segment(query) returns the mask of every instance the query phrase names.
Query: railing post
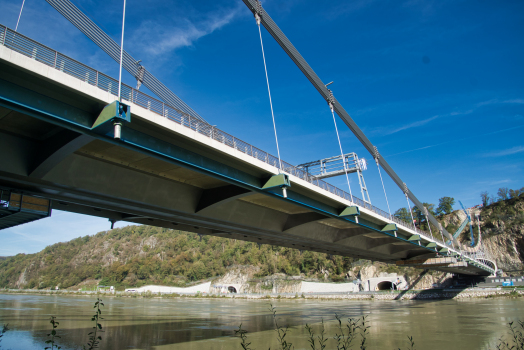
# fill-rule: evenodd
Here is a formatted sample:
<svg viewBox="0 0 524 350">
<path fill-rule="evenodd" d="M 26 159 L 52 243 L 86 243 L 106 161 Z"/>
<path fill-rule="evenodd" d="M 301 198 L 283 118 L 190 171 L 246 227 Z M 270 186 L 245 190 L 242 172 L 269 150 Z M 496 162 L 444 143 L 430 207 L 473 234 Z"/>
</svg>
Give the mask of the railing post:
<svg viewBox="0 0 524 350">
<path fill-rule="evenodd" d="M 5 46 L 5 44 L 7 33 L 7 27 L 5 27 L 4 32 L 3 40 L 2 45 Z"/>
<path fill-rule="evenodd" d="M 162 104 L 162 116 L 165 117 L 165 105 L 163 101 Z"/>
<path fill-rule="evenodd" d="M 96 71 L 95 86 L 98 87 L 99 87 L 99 73 L 100 72 Z"/>
<path fill-rule="evenodd" d="M 57 59 L 58 53 L 59 52 L 55 51 L 54 63 L 54 67 L 56 70 L 57 66 Z"/>
</svg>

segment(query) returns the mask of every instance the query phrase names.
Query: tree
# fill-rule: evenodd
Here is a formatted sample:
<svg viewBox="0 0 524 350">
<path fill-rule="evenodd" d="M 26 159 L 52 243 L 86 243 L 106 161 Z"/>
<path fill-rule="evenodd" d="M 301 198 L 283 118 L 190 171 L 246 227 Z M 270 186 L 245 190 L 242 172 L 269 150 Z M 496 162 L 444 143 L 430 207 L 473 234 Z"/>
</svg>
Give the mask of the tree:
<svg viewBox="0 0 524 350">
<path fill-rule="evenodd" d="M 506 187 L 502 187 L 497 190 L 498 199 L 501 200 L 507 200 L 509 197 L 509 189 Z"/>
<path fill-rule="evenodd" d="M 419 225 L 423 220 L 427 219 L 426 218 L 424 209 L 420 209 L 416 206 L 414 207 L 413 208 L 413 215 L 416 220 L 418 220 Z M 434 210 L 434 204 L 432 204 L 424 202 L 423 205 L 423 207 L 427 208 L 429 214 L 435 215 Z"/>
<path fill-rule="evenodd" d="M 406 222 L 409 223 L 411 222 L 411 216 L 409 213 L 408 209 L 404 207 L 403 207 L 399 209 L 394 213 L 394 216 L 401 220 Z"/>
<path fill-rule="evenodd" d="M 439 199 L 439 204 L 436 210 L 436 214 L 438 215 L 449 214 L 453 212 L 453 206 L 455 203 L 455 199 L 452 197 L 443 197 Z"/>
<path fill-rule="evenodd" d="M 510 198 L 516 198 L 523 194 L 524 194 L 524 187 L 519 190 L 520 189 L 510 190 L 509 189 L 509 194 Z"/>
<path fill-rule="evenodd" d="M 483 206 L 485 206 L 489 205 L 489 201 L 490 197 L 488 192 L 486 191 L 484 191 L 480 194 Z"/>
</svg>

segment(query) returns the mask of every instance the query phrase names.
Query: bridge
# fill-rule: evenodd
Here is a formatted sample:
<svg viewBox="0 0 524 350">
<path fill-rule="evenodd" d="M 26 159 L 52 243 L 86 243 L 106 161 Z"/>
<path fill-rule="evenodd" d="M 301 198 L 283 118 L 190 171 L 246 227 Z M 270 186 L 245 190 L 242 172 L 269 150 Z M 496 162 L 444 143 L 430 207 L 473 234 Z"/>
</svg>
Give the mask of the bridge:
<svg viewBox="0 0 524 350">
<path fill-rule="evenodd" d="M 427 233 L 352 195 L 274 156 L 207 123 L 201 118 L 122 84 L 122 102 L 116 100 L 118 81 L 8 28 L 0 25 L 0 221 L 1 228 L 48 217 L 54 209 L 108 218 L 112 223 L 123 220 L 136 223 L 280 246 L 462 274 L 487 275 L 496 273 L 494 265 L 461 248 L 457 241 L 447 246 L 444 237 L 452 238 L 438 222 L 439 232 Z M 335 101 L 336 113 L 343 114 Z"/>
</svg>

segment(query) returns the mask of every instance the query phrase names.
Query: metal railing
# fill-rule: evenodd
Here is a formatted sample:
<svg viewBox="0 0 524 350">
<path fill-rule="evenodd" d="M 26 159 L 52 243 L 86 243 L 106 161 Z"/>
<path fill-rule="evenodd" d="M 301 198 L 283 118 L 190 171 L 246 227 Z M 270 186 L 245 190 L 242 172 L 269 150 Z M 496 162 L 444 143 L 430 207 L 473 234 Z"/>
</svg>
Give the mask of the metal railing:
<svg viewBox="0 0 524 350">
<path fill-rule="evenodd" d="M 98 71 L 10 29 L 0 24 L 0 44 L 26 56 L 110 93 L 116 96 L 118 92 L 118 81 Z M 224 144 L 268 164 L 278 168 L 278 158 L 207 123 L 164 103 L 125 84 L 122 84 L 121 94 L 123 99 L 147 109 L 168 119 Z M 408 228 L 416 232 L 425 238 L 445 244 L 441 239 L 421 230 L 414 225 L 401 220 L 378 208 L 304 171 L 282 160 L 282 171 L 308 182 L 333 194 L 356 204 L 400 225 Z"/>
</svg>

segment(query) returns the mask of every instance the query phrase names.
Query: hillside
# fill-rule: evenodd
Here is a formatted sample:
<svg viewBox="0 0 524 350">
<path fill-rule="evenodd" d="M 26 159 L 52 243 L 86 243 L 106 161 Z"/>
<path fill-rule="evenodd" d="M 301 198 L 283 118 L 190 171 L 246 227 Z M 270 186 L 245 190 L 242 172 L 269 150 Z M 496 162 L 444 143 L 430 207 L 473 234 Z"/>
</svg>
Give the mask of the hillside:
<svg viewBox="0 0 524 350">
<path fill-rule="evenodd" d="M 130 226 L 76 239 L 69 242 L 55 244 L 36 254 L 19 254 L 0 262 L 0 288 L 53 288 L 57 286 L 64 288 L 75 286 L 88 279 L 97 279 L 101 285 L 115 285 L 122 287 L 149 284 L 176 285 L 183 286 L 190 282 L 226 274 L 226 268 L 237 265 L 252 265 L 260 267 L 258 276 L 264 276 L 276 273 L 295 275 L 303 274 L 311 277 L 329 277 L 333 280 L 341 280 L 346 272 L 351 266 L 353 259 L 305 251 L 301 253 L 297 250 L 253 243 L 212 236 L 204 236 L 201 241 L 196 234 L 147 226 Z"/>
<path fill-rule="evenodd" d="M 49 246 L 39 253 L 27 255 L 23 254 L 0 259 L 0 288 L 68 288 L 86 284 L 114 285 L 120 288 L 153 284 L 183 286 L 195 281 L 225 275 L 230 267 L 242 265 L 256 267 L 256 278 L 277 274 L 293 276 L 300 275 L 305 278 L 339 281 L 361 277 L 373 277 L 382 272 L 395 272 L 411 278 L 421 271 L 378 263 L 374 263 L 350 258 L 292 249 L 252 243 L 205 235 L 201 240 L 196 234 L 147 226 L 129 226 Z M 494 203 L 481 209 L 481 231 L 486 250 L 503 270 L 520 272 L 524 267 L 524 195 L 518 197 Z M 451 214 L 440 217 L 441 223 L 450 230 L 455 230 L 465 218 L 463 211 L 456 211 Z M 465 242 L 469 241 L 469 233 L 467 229 L 459 238 Z M 478 229 L 475 224 L 474 234 L 478 240 Z"/>
</svg>

